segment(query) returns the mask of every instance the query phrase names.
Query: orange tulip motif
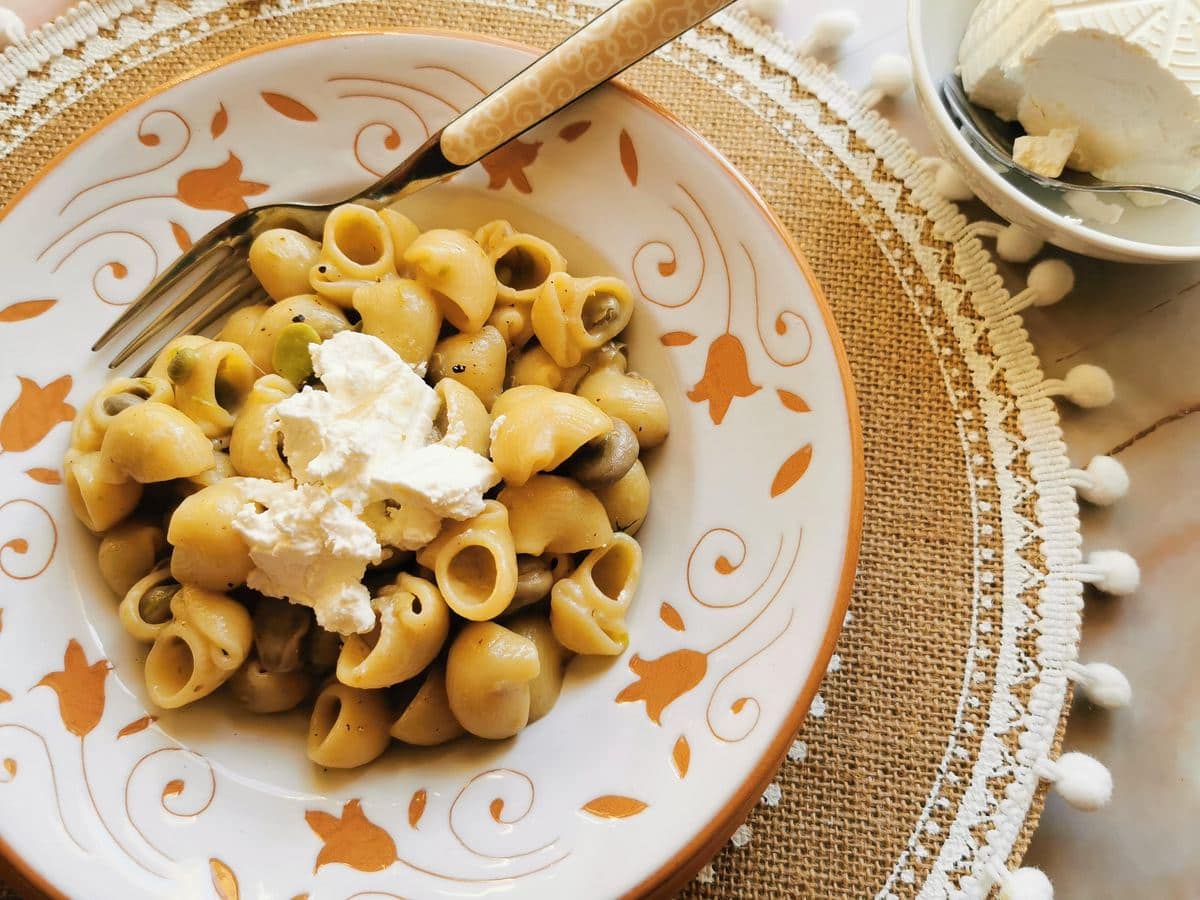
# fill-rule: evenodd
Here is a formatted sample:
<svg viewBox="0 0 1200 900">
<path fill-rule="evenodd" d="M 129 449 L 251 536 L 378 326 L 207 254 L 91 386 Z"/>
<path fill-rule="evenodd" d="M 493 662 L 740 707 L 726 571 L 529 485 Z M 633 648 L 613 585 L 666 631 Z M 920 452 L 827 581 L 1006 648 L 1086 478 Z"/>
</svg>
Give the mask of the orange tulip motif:
<svg viewBox="0 0 1200 900">
<path fill-rule="evenodd" d="M 636 655 L 629 661 L 629 668 L 638 676 L 638 680 L 624 688 L 615 698 L 618 703 L 643 701 L 645 705 L 647 715 L 654 724 L 661 725 L 661 717 L 665 708 L 686 693 L 694 688 L 704 679 L 708 667 L 707 654 L 687 649 L 681 649 L 654 660 L 644 659 Z"/>
<path fill-rule="evenodd" d="M 225 162 L 213 168 L 191 170 L 180 176 L 177 185 L 177 198 L 190 207 L 201 210 L 216 210 L 233 214 L 247 210 L 246 197 L 262 194 L 269 188 L 266 184 L 242 180 L 243 164 L 237 156 L 230 151 Z"/>
<path fill-rule="evenodd" d="M 541 142 L 523 142 L 519 140 L 513 140 L 482 159 L 481 164 L 489 176 L 488 188 L 492 190 L 500 190 L 510 181 L 517 191 L 524 194 L 532 193 L 533 188 L 525 171 L 535 161 L 542 146 Z"/>
<path fill-rule="evenodd" d="M 18 376 L 20 391 L 17 399 L 0 420 L 0 452 L 21 452 L 34 448 L 58 423 L 71 421 L 75 417 L 76 409 L 64 401 L 72 386 L 72 376 L 63 376 L 42 387 L 28 377 Z"/>
<path fill-rule="evenodd" d="M 101 659 L 89 664 L 83 649 L 76 639 L 71 639 L 66 648 L 63 669 L 48 674 L 39 681 L 37 686 L 51 687 L 58 696 L 60 715 L 67 730 L 82 739 L 94 729 L 102 717 L 105 705 L 105 682 L 110 668 L 107 660 Z"/>
<path fill-rule="evenodd" d="M 314 873 L 326 864 L 341 863 L 362 872 L 377 872 L 388 868 L 398 860 L 395 842 L 385 830 L 368 819 L 362 810 L 361 801 L 356 798 L 345 803 L 340 817 L 325 812 L 312 810 L 306 812 L 305 818 L 310 827 L 324 843 L 316 859 Z"/>
<path fill-rule="evenodd" d="M 744 346 L 739 338 L 727 331 L 721 335 L 710 345 L 703 375 L 700 380 L 687 394 L 689 399 L 697 403 L 708 402 L 710 418 L 717 426 L 722 423 L 735 397 L 747 398 L 761 390 L 761 386 L 753 383 L 750 379 L 746 354 Z"/>
</svg>

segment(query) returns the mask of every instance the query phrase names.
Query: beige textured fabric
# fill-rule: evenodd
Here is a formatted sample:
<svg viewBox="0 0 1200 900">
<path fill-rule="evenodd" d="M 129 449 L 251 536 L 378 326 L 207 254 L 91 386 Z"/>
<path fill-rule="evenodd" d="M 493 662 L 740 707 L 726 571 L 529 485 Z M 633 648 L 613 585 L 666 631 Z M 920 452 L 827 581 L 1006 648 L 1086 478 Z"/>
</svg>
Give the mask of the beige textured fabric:
<svg viewBox="0 0 1200 900">
<path fill-rule="evenodd" d="M 824 72 L 799 60 L 742 21 L 726 18 L 633 69 L 625 78 L 702 133 L 746 175 L 792 230 L 823 284 L 847 346 L 859 393 L 866 450 L 867 498 L 861 563 L 851 613 L 823 690 L 779 777 L 731 843 L 685 892 L 689 897 L 840 896 L 940 896 L 957 887 L 986 893 L 990 865 L 1016 865 L 1035 824 L 1042 802 L 1030 765 L 1034 757 L 1055 751 L 1067 689 L 1060 665 L 1074 654 L 1077 524 L 1052 406 L 1037 390 L 1041 378 L 1018 320 L 1003 309 L 1006 298 L 987 258 L 954 211 L 935 199 L 907 149 Z M 49 82 L 52 92 L 32 102 L 13 86 L 0 96 L 0 200 L 6 200 L 79 133 L 154 86 L 247 47 L 307 32 L 419 25 L 478 31 L 546 47 L 592 13 L 586 6 L 456 0 L 391 0 L 385 3 L 204 5 L 164 20 L 153 6 L 124 13 L 125 49 L 66 49 L 65 55 L 84 62 L 81 73 Z M 21 49 L 6 55 L 0 75 L 11 80 L 46 73 L 50 64 Z M 1012 708 L 1004 728 L 988 723 L 999 702 Z M 51 52 L 70 38 L 69 28 L 40 45 Z M 1053 632 L 1058 650 L 1035 646 L 1037 634 Z M 110 23 L 98 31 L 116 46 L 121 29 Z M 113 16 L 115 8 L 85 12 L 85 23 Z M 94 78 L 104 89 L 85 93 Z"/>
</svg>

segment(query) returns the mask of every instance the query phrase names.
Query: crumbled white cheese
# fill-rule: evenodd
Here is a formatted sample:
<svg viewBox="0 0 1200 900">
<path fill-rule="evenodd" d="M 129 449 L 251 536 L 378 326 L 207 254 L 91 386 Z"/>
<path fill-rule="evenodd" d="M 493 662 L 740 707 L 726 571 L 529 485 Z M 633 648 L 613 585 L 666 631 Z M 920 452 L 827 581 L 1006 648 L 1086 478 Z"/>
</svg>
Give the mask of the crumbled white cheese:
<svg viewBox="0 0 1200 900">
<path fill-rule="evenodd" d="M 1019 120 L 1030 135 L 1047 135 L 1056 129 L 1077 129 L 1079 134 L 1069 165 L 1110 181 L 1147 182 L 1189 189 L 1200 183 L 1200 69 L 1194 63 L 1196 12 L 1184 2 L 1170 4 L 1178 19 L 1165 28 L 1168 12 L 1132 12 L 1132 3 L 1096 3 L 1065 0 L 983 0 L 975 8 L 959 51 L 960 74 L 971 99 L 1008 120 Z"/>
<path fill-rule="evenodd" d="M 1085 222 L 1090 222 L 1107 225 L 1114 225 L 1118 223 L 1124 214 L 1124 207 L 1117 204 L 1103 201 L 1095 192 L 1066 192 L 1065 203 Z"/>
<path fill-rule="evenodd" d="M 284 441 L 284 454 L 295 477 L 301 481 L 322 483 L 336 496 L 359 510 L 373 499 L 372 465 L 379 459 L 393 457 L 428 444 L 439 402 L 436 394 L 397 353 L 376 337 L 346 331 L 310 348 L 314 371 L 325 390 L 308 387 L 276 405 Z"/>
<path fill-rule="evenodd" d="M 375 625 L 368 592 L 361 582 L 367 565 L 380 562 L 384 546 L 416 550 L 436 538 L 443 518 L 468 519 L 483 511 L 483 494 L 501 479 L 491 461 L 469 449 L 432 443 L 439 398 L 410 365 L 378 338 L 346 330 L 311 349 L 314 371 L 325 389 L 308 388 L 276 404 L 284 453 L 297 484 L 248 479 L 247 500 L 233 524 L 249 545 L 254 568 L 246 583 L 255 590 L 314 608 L 320 626 L 342 634 L 365 632 Z"/>
<path fill-rule="evenodd" d="M 436 444 L 433 424 L 440 402 L 436 394 L 397 353 L 376 337 L 345 331 L 312 348 L 313 368 L 326 390 L 307 389 L 278 403 L 285 457 L 298 481 L 319 482 L 358 513 L 374 502 L 390 501 L 407 506 L 416 504 L 441 517 L 467 519 L 483 511 L 483 494 L 501 479 L 492 462 L 468 449 Z"/>
<path fill-rule="evenodd" d="M 310 484 L 279 483 L 261 479 L 243 479 L 247 503 L 233 519 L 233 527 L 247 543 L 255 567 L 248 576 L 247 586 L 264 594 L 313 608 L 320 627 L 342 634 L 370 631 L 375 621 L 368 590 L 361 584 L 367 565 L 380 562 L 383 551 L 370 527 L 322 487 Z"/>
<path fill-rule="evenodd" d="M 1046 177 L 1057 178 L 1062 174 L 1074 149 L 1078 134 L 1075 129 L 1054 129 L 1047 135 L 1042 136 L 1028 135 L 1021 136 L 1015 141 L 1013 158 L 1017 164 L 1035 173 Z"/>
</svg>

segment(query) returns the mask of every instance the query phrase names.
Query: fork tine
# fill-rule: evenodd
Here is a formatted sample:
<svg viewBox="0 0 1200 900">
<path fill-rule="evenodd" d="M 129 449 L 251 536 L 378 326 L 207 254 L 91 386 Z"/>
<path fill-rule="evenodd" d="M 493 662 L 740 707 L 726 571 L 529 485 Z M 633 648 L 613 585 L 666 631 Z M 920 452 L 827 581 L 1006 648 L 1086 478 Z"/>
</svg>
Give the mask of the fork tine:
<svg viewBox="0 0 1200 900">
<path fill-rule="evenodd" d="M 260 295 L 265 298 L 265 294 L 251 275 L 247 272 L 246 276 L 236 281 L 231 287 L 217 295 L 213 301 L 202 308 L 169 339 L 156 348 L 139 367 L 132 377 L 143 377 L 164 347 L 177 337 L 187 334 L 197 333 L 201 331 L 225 313 Z"/>
<path fill-rule="evenodd" d="M 104 332 L 90 348 L 94 352 L 103 348 L 136 317 L 153 304 L 190 272 L 209 259 L 218 251 L 224 249 L 218 243 L 195 257 L 189 252 L 182 255 L 178 258 L 140 294 Z"/>
<path fill-rule="evenodd" d="M 230 279 L 233 273 L 225 264 L 228 260 L 222 259 L 196 283 L 158 313 L 114 358 L 108 366 L 115 369 L 160 332 L 184 310 L 206 296 L 223 283 Z M 245 261 L 242 260 L 241 268 L 246 271 Z"/>
</svg>

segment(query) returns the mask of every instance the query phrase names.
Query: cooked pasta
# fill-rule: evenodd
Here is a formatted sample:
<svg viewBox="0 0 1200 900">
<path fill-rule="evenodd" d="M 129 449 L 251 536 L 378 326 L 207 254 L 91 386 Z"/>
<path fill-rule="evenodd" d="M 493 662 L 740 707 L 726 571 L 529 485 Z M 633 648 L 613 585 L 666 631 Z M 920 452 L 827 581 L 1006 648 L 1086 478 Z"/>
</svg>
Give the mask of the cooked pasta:
<svg viewBox="0 0 1200 900">
<path fill-rule="evenodd" d="M 101 451 L 80 454 L 70 450 L 64 461 L 64 477 L 69 503 L 77 518 L 93 532 L 101 533 L 115 526 L 136 509 L 143 496 L 143 485 L 121 472 L 116 473 L 117 480 L 113 480 L 105 465 Z"/>
<path fill-rule="evenodd" d="M 405 361 L 418 368 L 425 367 L 434 351 L 442 324 L 442 314 L 432 293 L 416 281 L 400 278 L 359 287 L 352 296 L 352 305 L 361 317 L 362 332 L 379 337 L 401 356 Z"/>
<path fill-rule="evenodd" d="M 236 474 L 282 482 L 290 477 L 290 471 L 282 455 L 280 426 L 275 408 L 280 401 L 296 393 L 295 386 L 280 375 L 264 375 L 256 381 L 232 427 L 229 448 L 229 458 Z"/>
<path fill-rule="evenodd" d="M 188 335 L 171 342 L 160 354 L 150 371 L 151 375 L 167 379 L 173 386 L 175 407 L 199 425 L 206 437 L 213 438 L 228 434 L 242 403 L 255 381 L 255 367 L 245 349 L 236 343 L 210 340 L 200 336 Z"/>
<path fill-rule="evenodd" d="M 614 418 L 620 418 L 632 428 L 643 450 L 659 446 L 666 438 L 669 431 L 669 416 L 665 403 L 655 387 L 649 380 L 636 374 L 623 372 L 614 367 L 608 367 L 589 374 L 578 386 L 577 393 Z"/>
<path fill-rule="evenodd" d="M 504 413 L 495 415 L 491 449 L 493 461 L 505 481 L 513 485 L 524 485 L 535 473 L 555 469 L 587 443 L 612 431 L 612 420 L 599 408 L 582 397 L 560 392 L 546 390 L 532 392 L 504 406 Z M 518 387 L 505 393 L 523 390 Z"/>
<path fill-rule="evenodd" d="M 309 277 L 312 289 L 322 296 L 344 307 L 350 308 L 355 290 L 363 286 L 396 277 L 396 262 L 391 230 L 377 211 L 356 204 L 346 204 L 333 210 L 326 219 L 319 257 L 310 270 Z"/>
<path fill-rule="evenodd" d="M 315 702 L 310 719 L 307 749 L 309 758 L 319 765 L 331 768 L 354 768 L 372 761 L 384 752 L 390 740 L 391 715 L 384 691 L 357 689 L 332 680 L 322 688 Z"/>
<path fill-rule="evenodd" d="M 483 512 L 467 521 L 447 524 L 435 540 L 417 552 L 417 561 L 434 572 L 438 586 L 448 606 L 461 617 L 471 621 L 483 621 L 495 618 L 507 609 L 515 593 L 517 577 L 516 555 L 506 507 L 497 501 L 486 501 Z"/>
<path fill-rule="evenodd" d="M 185 498 L 171 515 L 167 539 L 172 546 L 171 569 L 173 577 L 182 584 L 189 584 L 216 591 L 232 590 L 245 584 L 253 565 L 244 538 L 233 529 L 233 520 L 247 501 L 243 479 L 234 477 L 222 480 Z"/>
<path fill-rule="evenodd" d="M 266 669 L 259 659 L 251 657 L 230 678 L 229 684 L 231 692 L 238 702 L 251 712 L 263 714 L 283 712 L 294 708 L 306 699 L 313 687 L 313 678 L 309 673 L 300 671 L 277 672 Z"/>
<path fill-rule="evenodd" d="M 650 504 L 650 483 L 643 464 L 638 459 L 625 475 L 615 482 L 597 487 L 594 491 L 606 510 L 613 531 L 622 531 L 631 536 L 635 535 L 644 521 Z"/>
<path fill-rule="evenodd" d="M 531 702 L 531 683 L 537 678 L 540 668 L 537 646 L 533 641 L 494 622 L 476 622 L 465 626 L 452 643 L 447 659 L 446 688 L 450 709 L 466 731 L 483 738 L 502 739 L 513 736 L 529 723 Z"/>
<path fill-rule="evenodd" d="M 260 303 L 238 309 L 229 316 L 219 332 L 216 339 L 237 344 L 248 350 L 249 341 L 263 315 L 271 308 L 268 304 Z"/>
<path fill-rule="evenodd" d="M 467 333 L 478 331 L 487 320 L 493 309 L 497 295 L 497 281 L 490 261 L 479 244 L 471 238 L 453 230 L 435 229 L 421 234 L 404 252 L 403 259 L 412 269 L 415 278 L 435 293 L 441 302 L 443 315 L 459 331 Z"/>
<path fill-rule="evenodd" d="M 619 279 L 608 277 L 576 279 L 562 271 L 551 275 L 537 293 L 532 306 L 532 318 L 534 331 L 540 343 L 559 365 L 566 367 L 578 365 L 586 353 L 598 348 L 621 333 L 628 324 L 632 315 L 634 303 L 629 287 Z"/>
<path fill-rule="evenodd" d="M 156 635 L 145 662 L 146 685 L 151 698 L 159 706 L 169 709 L 181 707 L 207 696 L 227 681 L 246 659 L 252 644 L 253 633 L 250 614 L 242 605 L 225 594 L 185 585 L 170 600 L 170 620 Z"/>
<path fill-rule="evenodd" d="M 163 531 L 157 524 L 143 520 L 128 520 L 107 531 L 101 539 L 98 552 L 98 561 L 100 572 L 106 583 L 115 594 L 123 595 L 154 568 L 156 561 L 165 548 L 166 543 Z"/>
<path fill-rule="evenodd" d="M 441 442 L 449 446 L 460 446 L 465 447 L 483 456 L 488 456 L 490 451 L 490 435 L 492 420 L 485 406 L 475 393 L 454 379 L 442 379 L 435 387 L 441 406 L 434 423 L 436 429 L 441 435 Z"/>
<path fill-rule="evenodd" d="M 291 229 L 278 228 L 266 231 L 256 237 L 252 243 L 248 255 L 248 260 L 251 270 L 269 296 L 277 301 L 310 292 L 309 274 L 321 255 L 321 244 L 306 235 Z"/>
<path fill-rule="evenodd" d="M 113 419 L 126 408 L 150 401 L 172 405 L 174 401 L 173 386 L 164 378 L 147 376 L 142 378 L 117 378 L 102 387 L 77 414 L 72 426 L 70 442 L 72 449 L 83 453 L 99 450 L 104 436 Z"/>
<path fill-rule="evenodd" d="M 430 666 L 419 689 L 394 722 L 390 730 L 392 736 L 405 743 L 420 746 L 433 746 L 443 744 L 464 734 L 465 730 L 451 710 L 447 693 L 445 667 L 441 665 Z"/>
<path fill-rule="evenodd" d="M 565 666 L 571 654 L 555 637 L 550 623 L 544 614 L 531 613 L 509 620 L 506 624 L 510 630 L 532 642 L 536 650 L 539 666 L 538 674 L 529 684 L 530 699 L 529 722 L 534 722 L 548 713 L 556 703 L 562 688 Z"/>
<path fill-rule="evenodd" d="M 471 390 L 489 411 L 502 390 L 505 378 L 507 346 L 499 331 L 490 325 L 472 333 L 461 333 L 449 336 L 438 342 L 430 359 L 429 376 L 436 383 L 444 379 L 455 380 Z"/>
<path fill-rule="evenodd" d="M 359 688 L 381 688 L 391 686 L 414 677 L 427 667 L 441 650 L 449 633 L 450 612 L 438 589 L 427 581 L 402 572 L 395 582 L 379 591 L 373 603 L 378 613 L 377 628 L 367 635 L 352 634 L 345 639 L 337 665 L 337 678 L 344 684 Z"/>
<path fill-rule="evenodd" d="M 589 550 L 608 545 L 613 535 L 606 510 L 594 494 L 572 479 L 551 475 L 536 475 L 523 485 L 510 485 L 501 492 L 497 499 L 508 508 L 510 529 L 516 553 L 539 556 L 545 553 L 571 553 Z"/>
<path fill-rule="evenodd" d="M 616 655 L 624 650 L 628 642 L 625 615 L 637 586 L 641 569 L 641 548 L 634 539 L 623 533 L 616 533 L 609 545 L 590 552 L 574 573 L 555 584 L 551 594 L 551 621 L 554 633 L 561 644 L 576 653 L 599 655 Z"/>
<path fill-rule="evenodd" d="M 637 305 L 626 281 L 574 272 L 554 244 L 499 219 L 476 229 L 422 229 L 400 210 L 350 204 L 330 212 L 319 241 L 286 227 L 266 231 L 250 244 L 249 266 L 269 299 L 232 312 L 214 338 L 188 334 L 169 341 L 142 378 L 114 378 L 80 407 L 63 464 L 68 501 L 79 520 L 99 536 L 96 559 L 126 635 L 144 645 L 146 690 L 155 705 L 172 710 L 223 692 L 247 715 L 308 709 L 307 755 L 318 767 L 351 768 L 371 763 L 393 743 L 429 748 L 464 737 L 505 740 L 553 711 L 574 655 L 616 656 L 629 645 L 627 616 L 641 573 L 641 548 L 633 536 L 647 519 L 651 490 L 643 453 L 666 440 L 668 408 L 652 383 L 630 371 L 622 335 Z"/>
<path fill-rule="evenodd" d="M 282 332 L 290 325 L 305 324 L 312 328 L 323 341 L 339 332 L 350 328 L 350 322 L 340 308 L 333 302 L 313 294 L 302 294 L 279 302 L 273 305 L 259 318 L 245 344 L 245 348 L 259 374 L 277 373 L 274 367 L 274 354 Z"/>
<path fill-rule="evenodd" d="M 146 402 L 127 408 L 114 417 L 105 433 L 99 452 L 105 479 L 112 482 L 126 477 L 143 484 L 193 477 L 215 466 L 213 447 L 199 425 L 180 410 L 162 403 Z"/>
</svg>

